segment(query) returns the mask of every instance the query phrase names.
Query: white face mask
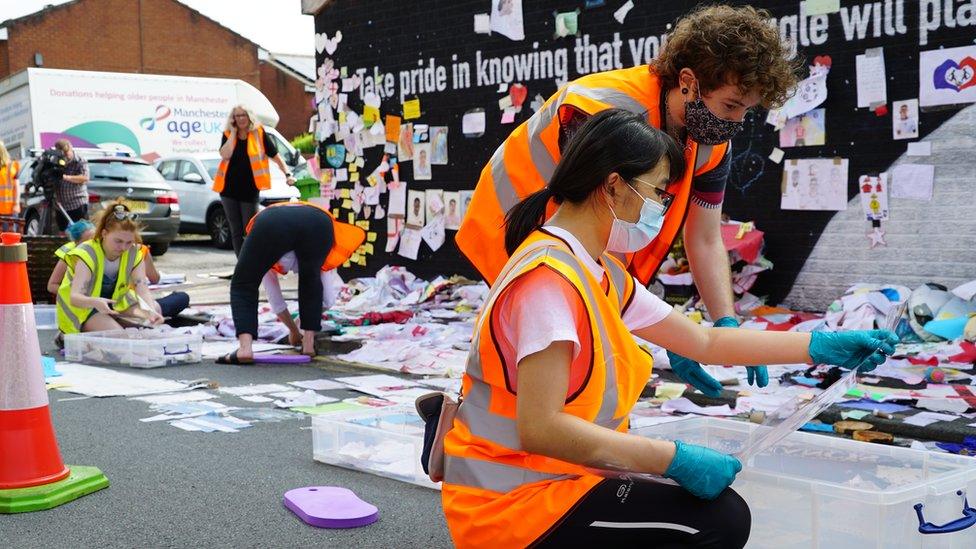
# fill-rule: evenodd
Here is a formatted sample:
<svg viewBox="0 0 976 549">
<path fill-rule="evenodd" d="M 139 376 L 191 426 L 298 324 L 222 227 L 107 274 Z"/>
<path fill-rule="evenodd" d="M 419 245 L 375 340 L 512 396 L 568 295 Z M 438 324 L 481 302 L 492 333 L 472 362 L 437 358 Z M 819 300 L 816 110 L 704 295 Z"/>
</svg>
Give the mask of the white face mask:
<svg viewBox="0 0 976 549">
<path fill-rule="evenodd" d="M 631 253 L 639 251 L 651 243 L 661 230 L 664 218 L 664 205 L 643 197 L 634 188 L 627 186 L 643 200 L 639 218 L 636 223 L 629 222 L 619 219 L 611 207 L 611 212 L 614 216 L 607 246 L 608 251 L 620 253 Z"/>
</svg>

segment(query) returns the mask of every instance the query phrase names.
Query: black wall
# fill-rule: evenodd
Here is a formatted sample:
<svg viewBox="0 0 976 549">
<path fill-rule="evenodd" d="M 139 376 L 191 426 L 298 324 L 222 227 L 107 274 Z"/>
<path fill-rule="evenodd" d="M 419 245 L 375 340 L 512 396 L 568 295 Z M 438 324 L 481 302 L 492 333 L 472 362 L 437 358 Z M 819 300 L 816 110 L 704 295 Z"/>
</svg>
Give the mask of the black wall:
<svg viewBox="0 0 976 549">
<path fill-rule="evenodd" d="M 696 4 L 670 0 L 638 1 L 622 25 L 612 15 L 624 0 L 609 0 L 604 7 L 585 10 L 582 1 L 523 2 L 525 40 L 515 42 L 499 34 L 483 35 L 473 33 L 473 15 L 490 12 L 490 0 L 429 0 L 356 2 L 335 0 L 316 17 L 316 32 L 332 36 L 340 29 L 344 37 L 333 55 L 322 52 L 316 58 L 320 65 L 326 56 L 353 72 L 359 68 L 393 73 L 398 93 L 382 102 L 381 114 L 400 114 L 398 72 L 429 65 L 431 57 L 447 69 L 447 90 L 420 94 L 423 116 L 413 122 L 450 126 L 449 166 L 433 166 L 433 181 L 414 182 L 410 162 L 401 164 L 401 178 L 410 182 L 410 189 L 439 188 L 447 190 L 473 190 L 483 166 L 499 143 L 534 111 L 527 105 L 537 93 L 547 98 L 558 89 L 554 80 L 513 80 L 527 85 L 529 99 L 513 125 L 500 125 L 497 85 L 477 87 L 475 59 L 478 51 L 483 58 L 528 53 L 538 50 L 568 48 L 568 79 L 578 78 L 575 53 L 576 37 L 553 38 L 554 12 L 580 9 L 580 39 L 587 34 L 591 43 L 612 41 L 616 32 L 621 36 L 620 60 L 625 68 L 633 65 L 628 40 L 662 36 L 676 19 Z M 894 9 L 901 4 L 905 32 L 886 35 L 884 17 L 880 18 L 880 36 L 874 37 L 873 16 L 863 38 L 846 39 L 841 13 L 828 14 L 827 40 L 821 45 L 798 45 L 800 53 L 811 63 L 814 56 L 829 55 L 833 63 L 828 79 L 829 97 L 825 104 L 827 145 L 786 149 L 786 158 L 849 157 L 849 197 L 855 196 L 858 175 L 880 172 L 905 151 L 907 141 L 891 140 L 891 114 L 879 117 L 869 110 L 856 108 L 855 57 L 867 48 L 883 46 L 886 63 L 888 103 L 918 97 L 918 51 L 973 44 L 976 26 L 947 27 L 944 20 L 939 29 L 927 33 L 927 45 L 920 45 L 918 1 L 844 2 L 844 8 Z M 753 292 L 760 295 L 769 294 L 775 303 L 785 296 L 833 212 L 783 211 L 779 208 L 782 167 L 766 158 L 779 140 L 773 128 L 765 123 L 765 112 L 757 112 L 733 144 L 733 172 L 727 189 L 724 211 L 737 220 L 754 220 L 766 233 L 767 255 L 776 268 L 762 275 Z M 367 268 L 355 267 L 344 272 L 345 277 L 371 274 L 386 264 L 401 264 L 422 278 L 456 273 L 477 276 L 453 245 L 453 231 L 448 231 L 448 242 L 436 253 L 423 244 L 417 262 L 384 252 L 386 221 L 372 221 L 372 228 L 379 233 L 376 255 L 369 257 Z M 466 110 L 482 106 L 487 112 L 487 132 L 483 137 L 470 139 L 461 136 L 461 116 Z M 799 2 L 758 1 L 751 4 L 771 11 L 774 17 L 797 16 Z M 921 113 L 920 139 L 936 128 L 958 109 Z M 452 87 L 452 61 L 471 65 L 471 87 L 457 90 Z M 380 146 L 367 150 L 365 173 L 370 173 L 382 155 Z M 358 93 L 349 105 L 362 108 Z M 951 2 L 955 11 L 967 2 Z"/>
</svg>

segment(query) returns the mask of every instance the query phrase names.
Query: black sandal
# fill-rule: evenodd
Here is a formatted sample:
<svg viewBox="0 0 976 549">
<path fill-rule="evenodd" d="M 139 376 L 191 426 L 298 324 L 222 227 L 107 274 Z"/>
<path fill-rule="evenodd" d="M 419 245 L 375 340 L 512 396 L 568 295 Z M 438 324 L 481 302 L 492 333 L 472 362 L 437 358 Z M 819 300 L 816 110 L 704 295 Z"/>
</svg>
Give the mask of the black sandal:
<svg viewBox="0 0 976 549">
<path fill-rule="evenodd" d="M 216 364 L 245 365 L 251 365 L 255 363 L 253 359 L 242 359 L 238 357 L 238 351 L 236 350 L 228 354 L 220 357 L 216 359 Z"/>
</svg>

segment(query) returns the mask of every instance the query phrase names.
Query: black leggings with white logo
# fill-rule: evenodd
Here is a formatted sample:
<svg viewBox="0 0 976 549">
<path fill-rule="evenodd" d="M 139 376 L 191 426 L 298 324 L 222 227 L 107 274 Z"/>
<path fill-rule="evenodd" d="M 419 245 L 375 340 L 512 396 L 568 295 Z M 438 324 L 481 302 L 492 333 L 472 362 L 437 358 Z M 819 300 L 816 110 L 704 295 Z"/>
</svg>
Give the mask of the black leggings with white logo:
<svg viewBox="0 0 976 549">
<path fill-rule="evenodd" d="M 676 548 L 680 547 L 725 548 L 742 548 L 748 540 L 751 528 L 751 515 L 747 504 L 733 489 L 726 489 L 714 500 L 701 500 L 679 486 L 660 483 L 607 479 L 596 486 L 545 535 L 537 541 L 534 547 L 561 547 L 584 546 Z"/>
</svg>

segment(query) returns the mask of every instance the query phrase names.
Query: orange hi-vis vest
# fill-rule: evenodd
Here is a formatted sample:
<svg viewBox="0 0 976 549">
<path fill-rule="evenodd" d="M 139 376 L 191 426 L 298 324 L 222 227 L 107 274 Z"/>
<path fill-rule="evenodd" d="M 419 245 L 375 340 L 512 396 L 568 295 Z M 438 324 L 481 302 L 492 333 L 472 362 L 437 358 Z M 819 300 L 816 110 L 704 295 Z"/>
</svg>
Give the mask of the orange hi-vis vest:
<svg viewBox="0 0 976 549">
<path fill-rule="evenodd" d="M 445 437 L 445 476 L 442 487 L 442 502 L 452 539 L 457 547 L 526 547 L 541 537 L 575 506 L 602 479 L 585 471 L 582 466 L 527 452 L 521 448 L 517 426 L 516 394 L 510 389 L 505 365 L 493 336 L 491 318 L 496 300 L 513 281 L 537 268 L 549 268 L 567 280 L 577 291 L 585 307 L 592 342 L 590 370 L 582 387 L 568 399 L 562 411 L 616 431 L 627 432 L 629 414 L 650 376 L 652 359 L 640 349 L 622 319 L 622 312 L 630 302 L 635 288 L 634 278 L 628 275 L 622 262 L 606 253 L 600 258 L 606 272 L 606 290 L 563 241 L 537 230 L 518 248 L 490 292 L 477 325 L 462 384 L 463 399 L 452 428 Z"/>
<path fill-rule="evenodd" d="M 17 178 L 19 171 L 19 163 L 13 160 L 9 165 L 0 167 L 0 215 L 12 215 L 18 199 L 17 186 L 18 185 Z"/>
<path fill-rule="evenodd" d="M 326 213 L 333 222 L 334 232 L 334 244 L 321 268 L 322 272 L 332 270 L 340 266 L 348 260 L 364 242 L 366 238 L 366 231 L 359 227 L 338 221 L 327 209 L 316 204 L 305 202 L 283 202 L 269 206 L 250 219 L 245 229 L 245 234 L 250 233 L 255 219 L 265 211 L 272 208 L 285 207 L 313 207 Z M 277 263 L 271 268 L 281 275 L 287 272 Z"/>
<path fill-rule="evenodd" d="M 249 131 L 247 137 L 247 152 L 256 187 L 260 190 L 269 190 L 271 186 L 270 163 L 264 147 L 264 131 L 262 126 L 258 126 L 253 130 Z M 214 180 L 213 191 L 220 193 L 224 189 L 226 174 L 230 159 L 222 159 L 218 166 Z M 237 143 L 236 132 L 225 131 L 224 135 L 228 140 L 233 139 L 235 148 Z"/>
<path fill-rule="evenodd" d="M 549 181 L 561 156 L 560 132 L 561 122 L 571 117 L 574 110 L 589 116 L 610 108 L 620 108 L 636 113 L 646 113 L 650 124 L 658 128 L 662 127 L 661 112 L 662 89 L 658 78 L 647 65 L 587 75 L 566 85 L 547 101 L 540 110 L 514 130 L 495 152 L 481 174 L 465 217 L 456 236 L 456 243 L 461 251 L 488 282 L 492 283 L 508 259 L 504 244 L 504 215 L 521 199 L 543 188 Z M 686 176 L 679 182 L 674 182 L 668 189 L 676 197 L 666 214 L 662 229 L 654 241 L 636 254 L 628 255 L 629 271 L 645 285 L 650 282 L 665 259 L 684 221 L 691 196 L 692 179 L 717 167 L 728 149 L 728 143 L 715 146 L 705 146 L 689 140 L 685 146 Z M 547 217 L 555 212 L 555 202 L 550 202 Z"/>
</svg>

